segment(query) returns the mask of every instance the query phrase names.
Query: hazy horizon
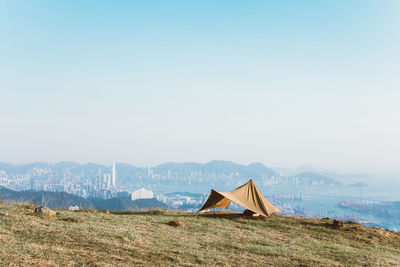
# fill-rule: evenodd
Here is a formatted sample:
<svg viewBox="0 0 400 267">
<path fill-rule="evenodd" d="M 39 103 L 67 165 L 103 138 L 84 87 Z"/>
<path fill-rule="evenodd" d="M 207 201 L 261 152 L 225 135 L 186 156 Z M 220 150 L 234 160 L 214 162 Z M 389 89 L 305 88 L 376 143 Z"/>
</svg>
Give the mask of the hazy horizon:
<svg viewBox="0 0 400 267">
<path fill-rule="evenodd" d="M 400 1 L 363 1 L 328 2 L 298 1 L 217 1 L 188 2 L 178 1 L 119 2 L 23 1 L 1 1 L 0 9 L 0 161 L 19 164 L 38 161 L 47 162 L 69 161 L 106 163 L 125 162 L 139 166 L 156 165 L 165 162 L 206 162 L 217 159 L 233 161 L 242 164 L 260 162 L 269 167 L 294 168 L 309 164 L 321 169 L 331 169 L 348 172 L 400 174 L 400 167 L 397 159 L 400 152 L 400 104 Z"/>
</svg>

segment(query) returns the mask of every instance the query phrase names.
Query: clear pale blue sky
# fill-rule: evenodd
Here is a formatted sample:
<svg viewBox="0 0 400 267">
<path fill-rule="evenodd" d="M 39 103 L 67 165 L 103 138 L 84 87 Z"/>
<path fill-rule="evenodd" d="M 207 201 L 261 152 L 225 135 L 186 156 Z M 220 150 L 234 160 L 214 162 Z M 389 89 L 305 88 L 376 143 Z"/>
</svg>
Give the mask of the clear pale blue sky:
<svg viewBox="0 0 400 267">
<path fill-rule="evenodd" d="M 400 173 L 400 1 L 339 0 L 335 1 L 26 1 L 2 0 L 0 4 L 0 161 L 19 163 L 34 161 L 53 162 L 63 160 L 106 162 L 121 161 L 144 166 L 169 161 L 204 161 L 223 159 L 245 163 L 259 161 L 271 166 L 294 167 L 309 163 L 322 168 L 331 168 L 348 171 L 383 171 Z"/>
</svg>

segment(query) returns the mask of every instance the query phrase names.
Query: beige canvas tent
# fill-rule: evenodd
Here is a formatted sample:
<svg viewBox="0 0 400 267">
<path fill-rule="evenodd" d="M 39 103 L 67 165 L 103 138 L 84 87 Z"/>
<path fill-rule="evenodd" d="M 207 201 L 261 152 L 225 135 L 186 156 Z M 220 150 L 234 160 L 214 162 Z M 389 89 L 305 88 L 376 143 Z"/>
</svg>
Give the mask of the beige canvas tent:
<svg viewBox="0 0 400 267">
<path fill-rule="evenodd" d="M 263 216 L 267 217 L 276 212 L 283 213 L 283 212 L 270 203 L 262 194 L 259 190 L 254 183 L 251 178 L 247 183 L 230 192 L 219 192 L 212 189 L 210 194 L 207 200 L 203 205 L 198 212 L 209 209 L 219 207 L 223 207 L 227 208 L 233 202 L 254 213 Z"/>
</svg>

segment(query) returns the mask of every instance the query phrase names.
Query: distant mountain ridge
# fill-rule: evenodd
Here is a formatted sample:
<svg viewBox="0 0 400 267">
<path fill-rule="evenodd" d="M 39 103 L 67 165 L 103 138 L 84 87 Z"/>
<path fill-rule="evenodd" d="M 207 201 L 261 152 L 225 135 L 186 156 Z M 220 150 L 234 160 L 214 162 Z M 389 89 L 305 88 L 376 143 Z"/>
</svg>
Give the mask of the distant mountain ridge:
<svg viewBox="0 0 400 267">
<path fill-rule="evenodd" d="M 8 202 L 29 203 L 34 203 L 52 208 L 67 208 L 71 205 L 86 209 L 105 209 L 113 211 L 126 210 L 151 209 L 166 209 L 169 207 L 156 199 L 138 199 L 133 201 L 129 198 L 98 199 L 95 198 L 87 199 L 74 195 L 63 192 L 33 191 L 14 191 L 0 186 L 0 192 L 1 200 Z"/>
<path fill-rule="evenodd" d="M 117 184 L 124 186 L 126 188 L 134 188 L 147 187 L 154 188 L 166 185 L 173 186 L 186 185 L 235 186 L 245 182 L 251 177 L 257 184 L 264 185 L 274 185 L 278 184 L 293 185 L 339 185 L 341 184 L 329 176 L 324 175 L 313 172 L 304 172 L 293 176 L 281 175 L 261 163 L 257 162 L 246 165 L 239 164 L 231 161 L 218 160 L 214 160 L 206 163 L 186 162 L 178 163 L 170 162 L 151 167 L 144 168 L 125 163 L 116 163 L 117 177 Z M 90 180 L 93 184 L 102 179 L 103 175 L 111 173 L 111 166 L 92 163 L 81 164 L 73 162 L 61 162 L 53 164 L 37 162 L 24 165 L 14 165 L 6 163 L 0 163 L 0 177 L 6 173 L 6 176 L 21 175 L 29 173 L 29 179 L 43 183 L 50 181 L 55 185 L 59 179 L 74 179 L 74 181 Z M 17 186 L 9 186 L 5 184 L 8 187 L 19 190 Z M 25 189 L 30 188 L 25 186 Z"/>
<path fill-rule="evenodd" d="M 207 173 L 224 173 L 228 174 L 237 172 L 249 177 L 257 177 L 261 175 L 267 175 L 272 176 L 277 175 L 276 172 L 261 163 L 252 163 L 248 165 L 243 165 L 235 163 L 231 161 L 214 160 L 207 163 L 196 163 L 192 162 L 174 163 L 171 162 L 162 164 L 154 167 L 153 169 L 161 172 L 165 172 L 169 170 L 174 171 L 201 171 Z"/>
<path fill-rule="evenodd" d="M 230 161 L 214 160 L 206 163 L 186 162 L 179 163 L 173 162 L 165 163 L 150 167 L 154 170 L 158 170 L 161 172 L 171 170 L 179 171 L 180 170 L 202 171 L 211 172 L 243 172 L 257 174 L 277 175 L 275 171 L 258 162 L 247 165 L 243 165 Z M 22 165 L 18 165 L 2 162 L 0 162 L 0 169 L 9 172 L 16 173 L 30 169 L 39 168 L 61 170 L 65 169 L 78 170 L 90 170 L 109 169 L 111 166 L 93 163 L 80 164 L 75 162 L 60 162 L 53 164 L 40 162 L 36 162 Z M 120 171 L 132 170 L 130 171 L 142 171 L 148 169 L 144 167 L 139 167 L 125 163 L 117 163 L 117 166 Z"/>
<path fill-rule="evenodd" d="M 170 162 L 147 168 L 139 167 L 125 163 L 116 163 L 119 182 L 125 184 L 131 183 L 133 179 L 138 180 L 144 184 L 153 184 L 160 181 L 164 183 L 171 184 L 181 183 L 183 179 L 189 179 L 191 184 L 199 182 L 199 183 L 220 184 L 233 183 L 232 179 L 243 178 L 252 178 L 257 180 L 263 177 L 269 177 L 278 175 L 273 170 L 260 163 L 252 163 L 248 165 L 242 165 L 229 161 L 216 160 L 206 163 L 196 163 L 192 162 L 174 163 Z M 14 165 L 6 163 L 0 163 L 0 172 L 4 170 L 7 174 L 18 175 L 30 172 L 33 178 L 38 177 L 40 179 L 43 174 L 38 175 L 34 170 L 38 169 L 46 170 L 46 175 L 50 172 L 52 177 L 63 177 L 73 175 L 81 177 L 94 177 L 102 174 L 111 172 L 111 166 L 92 163 L 81 164 L 73 162 L 61 162 L 53 164 L 37 162 L 24 165 Z"/>
</svg>

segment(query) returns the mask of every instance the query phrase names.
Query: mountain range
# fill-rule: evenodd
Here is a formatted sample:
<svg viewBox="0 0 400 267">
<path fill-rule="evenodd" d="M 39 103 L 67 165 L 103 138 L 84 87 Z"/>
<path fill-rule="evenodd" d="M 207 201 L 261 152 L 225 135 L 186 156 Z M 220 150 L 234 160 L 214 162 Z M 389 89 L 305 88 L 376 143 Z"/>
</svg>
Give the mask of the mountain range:
<svg viewBox="0 0 400 267">
<path fill-rule="evenodd" d="M 269 176 L 278 175 L 275 171 L 267 167 L 261 163 L 252 163 L 248 165 L 242 165 L 229 161 L 216 160 L 206 163 L 186 162 L 180 163 L 170 162 L 161 164 L 150 168 L 159 173 L 163 173 L 167 174 L 168 171 L 178 172 L 197 171 L 201 171 L 207 173 L 227 173 L 238 172 L 244 175 L 248 176 L 271 175 Z M 26 173 L 28 170 L 37 168 L 44 169 L 50 169 L 56 171 L 66 170 L 67 169 L 73 172 L 81 172 L 83 171 L 87 173 L 96 172 L 99 170 L 108 170 L 112 167 L 110 166 L 93 163 L 80 164 L 75 162 L 61 162 L 53 164 L 50 163 L 36 162 L 23 165 L 17 165 L 1 162 L 0 163 L 0 170 L 2 170 L 9 173 L 18 174 Z M 125 163 L 117 163 L 118 172 L 122 174 L 127 173 L 146 171 L 149 167 L 139 167 Z"/>
<path fill-rule="evenodd" d="M 116 166 L 118 179 L 117 184 L 128 187 L 141 187 L 150 185 L 154 188 L 160 185 L 204 185 L 215 186 L 219 185 L 226 186 L 234 186 L 244 182 L 251 178 L 257 183 L 267 185 L 273 184 L 300 185 L 312 184 L 325 185 L 341 185 L 334 178 L 314 172 L 303 172 L 298 174 L 286 175 L 279 174 L 270 168 L 261 163 L 253 163 L 246 165 L 239 164 L 229 161 L 216 160 L 206 163 L 187 162 L 181 163 L 168 162 L 157 166 L 144 168 L 124 163 L 117 163 Z M 111 173 L 111 166 L 104 165 L 93 163 L 81 164 L 73 162 L 60 162 L 54 164 L 37 162 L 24 165 L 14 165 L 6 163 L 0 163 L 0 179 L 2 175 L 17 176 L 29 173 L 31 179 L 38 180 L 43 180 L 50 179 L 55 180 L 67 177 L 77 179 L 93 179 L 96 177 L 100 178 L 104 173 Z"/>
</svg>

